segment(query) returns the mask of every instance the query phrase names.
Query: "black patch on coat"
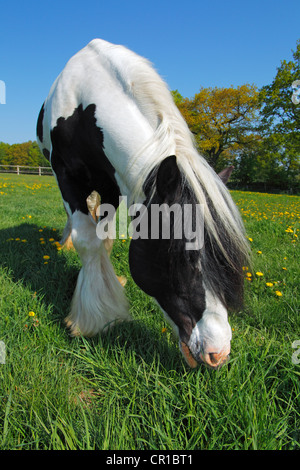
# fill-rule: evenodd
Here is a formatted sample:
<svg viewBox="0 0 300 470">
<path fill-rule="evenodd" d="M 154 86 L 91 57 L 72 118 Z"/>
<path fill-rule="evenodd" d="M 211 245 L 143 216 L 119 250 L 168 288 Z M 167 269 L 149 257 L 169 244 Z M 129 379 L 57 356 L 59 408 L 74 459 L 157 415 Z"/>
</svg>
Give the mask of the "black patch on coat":
<svg viewBox="0 0 300 470">
<path fill-rule="evenodd" d="M 51 160 L 52 167 L 57 177 L 58 183 L 64 200 L 69 203 L 72 212 L 79 210 L 88 215 L 88 211 L 86 200 L 94 189 L 101 195 L 101 203 L 108 203 L 117 208 L 119 204 L 119 198 L 120 192 L 114 176 L 114 169 L 104 152 L 103 132 L 96 124 L 95 112 L 96 108 L 96 104 L 91 104 L 84 108 L 81 103 L 74 111 L 70 117 L 66 118 L 61 117 L 57 119 L 56 125 L 51 132 L 52 149 Z"/>
<path fill-rule="evenodd" d="M 42 150 L 43 154 L 47 160 L 50 160 L 50 153 L 48 149 L 45 148 Z"/>
<path fill-rule="evenodd" d="M 43 104 L 40 111 L 37 122 L 37 126 L 36 131 L 38 137 L 41 143 L 43 142 L 43 127 L 44 109 L 44 102 Z"/>
</svg>

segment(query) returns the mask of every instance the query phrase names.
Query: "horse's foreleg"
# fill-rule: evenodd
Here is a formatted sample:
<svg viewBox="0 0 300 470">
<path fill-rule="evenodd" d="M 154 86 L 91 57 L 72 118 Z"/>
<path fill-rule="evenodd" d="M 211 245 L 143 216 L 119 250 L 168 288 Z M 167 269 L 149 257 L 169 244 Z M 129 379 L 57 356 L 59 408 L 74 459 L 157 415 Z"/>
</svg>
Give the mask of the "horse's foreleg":
<svg viewBox="0 0 300 470">
<path fill-rule="evenodd" d="M 66 248 L 67 250 L 74 249 L 74 248 L 71 236 L 72 226 L 71 218 L 69 215 L 67 210 L 66 210 L 68 217 L 66 225 L 63 232 L 62 237 L 60 241 L 60 244 Z M 93 191 L 88 197 L 86 201 L 87 202 L 87 206 L 92 216 L 96 223 L 98 221 L 97 210 L 100 205 L 100 198 L 99 194 L 95 191 Z"/>
<path fill-rule="evenodd" d="M 77 210 L 71 215 L 72 229 L 71 234 L 73 243 L 75 248 L 79 254 L 82 264 L 72 302 L 70 313 L 66 319 L 66 323 L 70 328 L 73 335 L 81 333 L 86 336 L 92 336 L 104 330 L 117 321 L 130 320 L 131 318 L 128 312 L 128 303 L 125 294 L 124 289 L 116 276 L 107 252 L 104 241 L 98 238 L 96 232 L 96 223 L 89 214 L 87 215 Z"/>
</svg>

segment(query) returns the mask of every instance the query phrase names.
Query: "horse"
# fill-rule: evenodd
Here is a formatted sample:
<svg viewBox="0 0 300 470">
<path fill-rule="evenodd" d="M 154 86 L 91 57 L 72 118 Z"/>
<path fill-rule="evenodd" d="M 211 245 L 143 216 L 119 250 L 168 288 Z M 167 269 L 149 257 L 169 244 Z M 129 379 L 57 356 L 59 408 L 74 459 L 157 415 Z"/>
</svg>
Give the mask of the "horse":
<svg viewBox="0 0 300 470">
<path fill-rule="evenodd" d="M 249 247 L 241 217 L 225 184 L 232 170 L 227 168 L 218 176 L 196 149 L 193 136 L 174 102 L 167 85 L 149 61 L 121 45 L 115 45 L 101 39 L 94 39 L 70 59 L 52 86 L 39 114 L 37 122 L 37 140 L 43 154 L 50 162 L 59 187 L 68 219 L 63 238 L 64 243 L 71 235 L 72 242 L 79 255 L 82 266 L 80 270 L 66 323 L 72 335 L 79 334 L 90 337 L 105 331 L 117 322 L 132 320 L 123 282 L 119 282 L 109 259 L 114 237 L 109 233 L 105 240 L 97 236 L 97 224 L 101 224 L 92 212 L 97 205 L 95 194 L 100 194 L 101 204 L 110 204 L 116 211 L 123 196 L 133 204 L 143 204 L 147 209 L 157 205 L 201 206 L 203 210 L 203 245 L 192 249 L 186 249 L 187 237 L 166 237 L 132 237 L 129 248 L 129 265 L 131 276 L 138 287 L 155 300 L 178 336 L 180 349 L 189 367 L 195 367 L 202 362 L 215 370 L 229 360 L 232 332 L 228 319 L 228 310 L 240 310 L 243 305 L 243 266 L 249 258 Z M 144 213 L 150 228 L 152 222 L 149 211 Z M 172 217 L 171 228 L 177 224 Z"/>
</svg>

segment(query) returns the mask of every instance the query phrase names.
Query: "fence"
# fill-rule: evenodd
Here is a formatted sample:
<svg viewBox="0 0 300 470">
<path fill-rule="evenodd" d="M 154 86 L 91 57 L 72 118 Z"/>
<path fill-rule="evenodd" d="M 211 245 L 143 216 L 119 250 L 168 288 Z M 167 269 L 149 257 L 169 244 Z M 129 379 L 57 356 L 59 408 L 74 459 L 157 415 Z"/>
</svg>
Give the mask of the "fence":
<svg viewBox="0 0 300 470">
<path fill-rule="evenodd" d="M 31 166 L 11 165 L 0 165 L 0 173 L 16 173 L 17 175 L 24 174 L 36 174 L 40 176 L 45 175 L 53 175 L 51 167 L 40 167 L 42 166 L 35 167 Z"/>
</svg>

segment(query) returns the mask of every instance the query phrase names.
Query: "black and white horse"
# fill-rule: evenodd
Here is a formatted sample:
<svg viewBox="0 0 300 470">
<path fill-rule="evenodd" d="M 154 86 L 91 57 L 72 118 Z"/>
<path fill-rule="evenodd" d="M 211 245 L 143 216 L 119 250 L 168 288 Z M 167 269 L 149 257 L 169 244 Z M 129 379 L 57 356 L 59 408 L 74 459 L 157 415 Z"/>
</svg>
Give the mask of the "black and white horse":
<svg viewBox="0 0 300 470">
<path fill-rule="evenodd" d="M 124 288 L 115 275 L 109 256 L 112 240 L 108 243 L 97 236 L 96 223 L 88 209 L 87 200 L 94 190 L 101 195 L 101 204 L 111 204 L 117 210 L 121 195 L 136 203 L 142 203 L 147 207 L 156 204 L 202 206 L 204 215 L 204 243 L 201 249 L 186 250 L 186 240 L 174 237 L 134 238 L 130 242 L 129 257 L 130 271 L 135 282 L 144 291 L 155 299 L 178 334 L 181 351 L 191 367 L 202 361 L 215 368 L 226 362 L 230 351 L 231 329 L 228 321 L 227 308 L 240 309 L 243 297 L 243 267 L 248 257 L 248 247 L 240 215 L 224 183 L 230 171 L 218 175 L 196 151 L 191 133 L 176 106 L 165 84 L 148 61 L 125 48 L 96 38 L 70 59 L 66 66 L 54 83 L 39 115 L 37 126 L 38 142 L 43 153 L 50 161 L 60 189 L 68 218 L 64 238 L 71 234 L 72 241 L 79 254 L 82 264 L 67 321 L 72 333 L 92 336 L 102 331 L 114 321 L 130 319 Z"/>
</svg>

